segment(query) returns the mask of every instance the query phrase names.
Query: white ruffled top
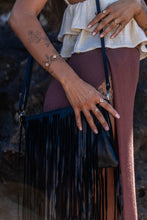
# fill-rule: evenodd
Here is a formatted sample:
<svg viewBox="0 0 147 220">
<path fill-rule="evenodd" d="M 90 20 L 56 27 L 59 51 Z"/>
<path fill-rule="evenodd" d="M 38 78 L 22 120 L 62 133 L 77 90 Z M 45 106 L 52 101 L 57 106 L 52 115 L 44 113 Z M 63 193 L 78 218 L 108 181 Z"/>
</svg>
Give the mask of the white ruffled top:
<svg viewBox="0 0 147 220">
<path fill-rule="evenodd" d="M 67 0 L 65 0 L 68 4 L 63 16 L 62 24 L 59 33 L 57 37 L 59 41 L 63 42 L 60 54 L 65 59 L 70 57 L 74 53 L 78 53 L 88 51 L 96 48 L 100 48 L 101 46 L 99 34 L 95 36 L 90 35 L 94 29 L 95 29 L 96 25 L 89 29 L 87 27 L 90 21 L 95 17 L 96 7 L 96 0 L 87 0 L 73 4 L 69 4 Z M 146 58 L 147 54 L 147 38 L 144 32 L 138 25 L 135 19 L 131 19 L 131 20 L 119 34 L 113 39 L 109 39 L 113 32 L 112 31 L 105 36 L 105 46 L 109 48 L 117 48 L 126 47 L 133 48 L 139 45 L 140 51 L 140 59 Z M 110 4 L 118 0 L 100 0 L 101 8 L 103 10 Z"/>
</svg>

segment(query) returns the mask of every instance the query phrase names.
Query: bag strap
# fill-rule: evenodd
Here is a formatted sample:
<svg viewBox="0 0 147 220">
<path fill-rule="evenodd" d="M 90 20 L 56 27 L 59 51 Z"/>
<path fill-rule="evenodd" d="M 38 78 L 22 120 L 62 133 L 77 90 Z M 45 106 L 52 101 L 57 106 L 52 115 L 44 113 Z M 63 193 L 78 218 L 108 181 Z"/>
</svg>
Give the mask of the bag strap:
<svg viewBox="0 0 147 220">
<path fill-rule="evenodd" d="M 19 107 L 20 116 L 22 116 L 26 108 L 27 104 L 28 97 L 29 93 L 30 85 L 32 75 L 33 59 L 33 58 L 30 54 L 29 56 L 26 69 L 24 81 L 22 91 L 20 100 Z"/>
<path fill-rule="evenodd" d="M 32 56 L 30 55 L 29 54 L 25 76 L 25 77 L 22 90 L 19 106 L 19 117 L 23 116 L 25 110 L 27 105 L 28 98 L 30 86 L 32 74 L 33 60 Z M 110 94 L 109 89 L 110 91 L 110 85 L 108 69 L 107 58 L 105 48 L 105 43 L 104 38 L 101 38 L 101 42 L 102 52 L 103 60 L 105 75 L 106 83 L 107 97 L 108 101 L 110 98 Z M 97 12 L 99 13 L 101 12 L 100 7 L 100 5 L 99 0 L 96 0 Z M 101 33 L 103 30 L 100 31 L 100 32 Z"/>
<path fill-rule="evenodd" d="M 110 92 L 109 92 L 111 87 L 110 86 L 109 76 L 108 67 L 106 52 L 105 47 L 105 42 L 104 37 L 99 39 L 101 39 L 102 54 L 103 58 L 104 69 L 105 73 L 106 85 L 107 95 L 107 99 L 110 100 Z M 99 0 L 96 0 L 97 12 L 100 13 L 101 11 L 100 7 L 100 3 Z M 100 35 L 103 31 L 103 28 L 100 32 Z"/>
</svg>

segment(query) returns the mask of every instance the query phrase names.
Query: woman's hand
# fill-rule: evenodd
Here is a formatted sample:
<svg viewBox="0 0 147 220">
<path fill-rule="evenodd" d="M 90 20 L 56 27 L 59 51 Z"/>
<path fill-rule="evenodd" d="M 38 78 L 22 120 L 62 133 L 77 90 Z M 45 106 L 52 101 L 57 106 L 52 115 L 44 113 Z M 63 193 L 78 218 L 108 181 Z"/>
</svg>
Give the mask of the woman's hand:
<svg viewBox="0 0 147 220">
<path fill-rule="evenodd" d="M 94 26 L 95 24 L 99 22 L 99 23 L 94 30 L 92 34 L 94 36 L 104 28 L 105 29 L 100 35 L 100 37 L 103 37 L 107 35 L 108 33 L 116 28 L 116 29 L 110 38 L 115 38 L 123 29 L 136 14 L 138 14 L 141 9 L 141 0 L 120 0 L 111 4 L 107 7 L 100 13 L 99 14 L 95 13 L 96 15 L 92 21 L 88 24 L 88 28 L 90 28 Z"/>
<path fill-rule="evenodd" d="M 109 130 L 108 124 L 107 123 L 105 119 L 99 110 L 96 106 L 98 103 L 104 108 L 111 113 L 114 117 L 118 118 L 120 117 L 117 112 L 108 102 L 104 100 L 105 96 L 104 96 L 100 93 L 92 86 L 80 78 L 77 79 L 73 81 L 68 81 L 68 83 L 64 84 L 63 87 L 65 91 L 67 97 L 74 110 L 76 119 L 76 122 L 79 129 L 82 130 L 81 116 L 80 114 L 81 110 L 84 114 L 93 132 L 97 134 L 98 132 L 97 128 L 90 113 L 90 111 L 92 111 L 100 122 L 104 128 L 105 130 Z"/>
</svg>

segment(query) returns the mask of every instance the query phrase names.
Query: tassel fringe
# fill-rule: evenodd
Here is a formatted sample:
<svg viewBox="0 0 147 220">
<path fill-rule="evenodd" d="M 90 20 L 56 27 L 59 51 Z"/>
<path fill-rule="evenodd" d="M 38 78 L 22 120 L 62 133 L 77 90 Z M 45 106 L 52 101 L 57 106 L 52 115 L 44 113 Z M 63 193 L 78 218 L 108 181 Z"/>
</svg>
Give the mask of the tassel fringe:
<svg viewBox="0 0 147 220">
<path fill-rule="evenodd" d="M 107 188 L 108 184 L 108 172 L 109 168 L 99 168 L 95 152 L 92 148 L 91 143 L 92 140 L 81 132 L 78 132 L 74 141 L 71 141 L 73 133 L 77 131 L 75 128 L 76 124 L 74 123 L 75 119 L 73 113 L 73 119 L 69 112 L 65 110 L 66 117 L 59 115 L 48 117 L 29 118 L 25 122 L 25 126 L 26 146 L 24 183 L 23 202 L 23 215 L 22 220 L 104 220 L 108 220 L 108 192 Z M 113 168 L 114 172 L 114 220 L 118 220 L 121 215 L 122 210 L 121 187 L 120 168 L 118 167 Z M 82 129 L 86 131 L 85 128 Z"/>
</svg>

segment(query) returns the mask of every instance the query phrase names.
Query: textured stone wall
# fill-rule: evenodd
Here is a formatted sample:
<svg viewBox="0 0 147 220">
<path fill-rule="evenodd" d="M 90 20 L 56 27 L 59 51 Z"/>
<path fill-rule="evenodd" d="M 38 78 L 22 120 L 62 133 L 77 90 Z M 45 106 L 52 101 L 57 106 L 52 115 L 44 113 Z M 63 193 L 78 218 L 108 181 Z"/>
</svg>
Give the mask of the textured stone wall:
<svg viewBox="0 0 147 220">
<path fill-rule="evenodd" d="M 19 126 L 18 109 L 19 99 L 24 77 L 28 54 L 19 40 L 15 36 L 14 34 L 8 26 L 7 22 L 8 13 L 13 3 L 10 0 L 8 5 L 6 1 L 0 1 L 0 13 L 3 13 L 3 16 L 0 16 L 0 101 L 0 174 L 0 219 L 5 220 L 3 219 L 11 220 L 16 219 L 17 211 L 17 189 L 22 187 L 20 183 L 23 179 L 23 159 L 21 165 L 18 170 L 18 152 L 19 130 Z M 136 95 L 134 111 L 134 137 L 135 149 L 134 147 L 135 159 L 136 186 L 139 220 L 147 220 L 147 153 L 147 59 L 145 59 L 141 61 L 140 70 L 140 78 L 138 84 Z M 43 100 L 45 92 L 52 78 L 48 73 L 46 73 L 35 61 L 33 69 L 33 75 L 31 91 L 28 107 L 28 113 L 37 113 L 42 111 Z M 61 44 L 56 39 L 56 33 L 50 30 L 48 26 L 46 26 L 46 20 L 42 17 L 44 27 L 57 50 L 60 50 Z M 9 208 L 10 212 L 6 212 Z"/>
</svg>

